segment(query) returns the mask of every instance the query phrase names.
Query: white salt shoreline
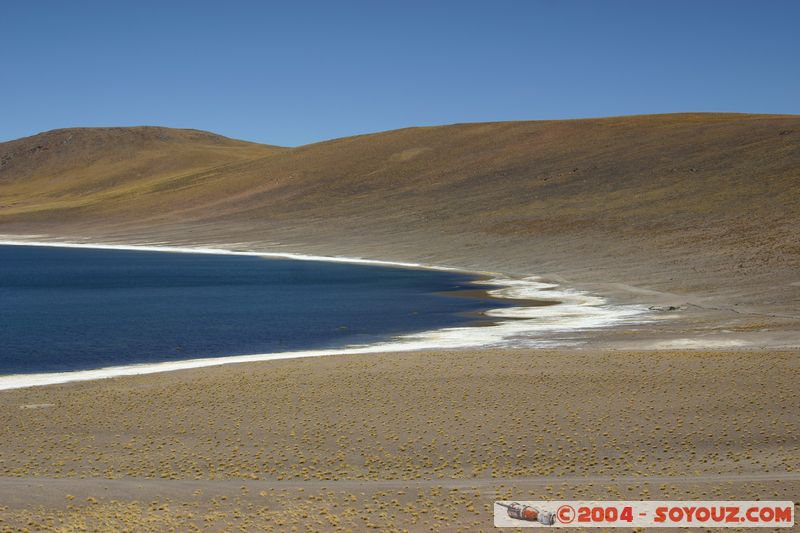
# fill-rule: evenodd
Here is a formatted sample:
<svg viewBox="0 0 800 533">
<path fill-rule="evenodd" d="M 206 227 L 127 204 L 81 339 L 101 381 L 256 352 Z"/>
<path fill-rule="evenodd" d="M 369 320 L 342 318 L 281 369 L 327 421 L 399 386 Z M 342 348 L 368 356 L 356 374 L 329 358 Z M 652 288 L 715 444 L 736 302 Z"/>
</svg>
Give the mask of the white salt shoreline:
<svg viewBox="0 0 800 533">
<path fill-rule="evenodd" d="M 390 341 L 368 345 L 327 350 L 312 350 L 218 357 L 128 365 L 57 373 L 0 375 L 0 390 L 145 374 L 229 364 L 297 358 L 435 349 L 454 349 L 488 347 L 549 347 L 570 345 L 569 342 L 540 338 L 544 333 L 567 332 L 607 327 L 641 320 L 634 320 L 647 311 L 643 306 L 611 306 L 603 299 L 578 290 L 560 288 L 556 284 L 544 283 L 537 276 L 514 280 L 492 272 L 478 272 L 449 267 L 344 257 L 330 257 L 278 252 L 237 251 L 218 248 L 145 245 L 129 245 L 16 240 L 0 240 L 0 245 L 33 246 L 79 248 L 250 256 L 308 261 L 320 261 L 422 269 L 468 273 L 491 278 L 477 282 L 483 285 L 495 285 L 499 288 L 488 290 L 491 296 L 507 299 L 559 301 L 557 305 L 501 308 L 488 311 L 485 315 L 499 319 L 497 323 L 488 326 L 447 328 L 399 336 Z"/>
</svg>

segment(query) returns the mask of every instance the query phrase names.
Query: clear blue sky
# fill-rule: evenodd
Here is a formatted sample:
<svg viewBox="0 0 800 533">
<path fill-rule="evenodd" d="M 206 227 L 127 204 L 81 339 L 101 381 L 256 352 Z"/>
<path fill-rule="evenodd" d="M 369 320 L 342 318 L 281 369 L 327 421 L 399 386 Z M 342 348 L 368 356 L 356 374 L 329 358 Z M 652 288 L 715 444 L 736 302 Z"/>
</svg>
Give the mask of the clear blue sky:
<svg viewBox="0 0 800 533">
<path fill-rule="evenodd" d="M 663 0 L 659 1 L 363 1 L 157 1 L 5 0 L 0 7 L 0 141 L 69 126 L 156 125 L 197 128 L 264 143 L 295 145 L 343 136 L 410 126 L 479 121 L 568 118 L 687 111 L 722 111 L 800 114 L 800 1 Z"/>
</svg>

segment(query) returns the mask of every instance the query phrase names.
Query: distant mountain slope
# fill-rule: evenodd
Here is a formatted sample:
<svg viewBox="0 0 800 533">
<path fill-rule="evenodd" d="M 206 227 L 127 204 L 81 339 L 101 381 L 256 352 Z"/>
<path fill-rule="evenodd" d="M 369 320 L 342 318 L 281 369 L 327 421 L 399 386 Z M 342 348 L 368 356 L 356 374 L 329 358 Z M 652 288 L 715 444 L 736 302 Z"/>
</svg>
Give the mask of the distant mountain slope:
<svg viewBox="0 0 800 533">
<path fill-rule="evenodd" d="M 224 165 L 253 159 L 278 152 L 283 149 L 235 140 L 205 132 L 154 127 L 131 127 L 127 128 L 76 128 L 56 130 L 17 140 L 0 144 L 0 211 L 3 215 L 28 213 L 68 206 L 96 205 L 109 197 L 133 193 L 145 184 L 153 186 L 186 174 L 193 174 Z"/>
<path fill-rule="evenodd" d="M 599 280 L 640 284 L 653 289 L 725 296 L 754 305 L 779 298 L 782 311 L 800 309 L 800 297 L 788 282 L 800 281 L 800 116 L 720 114 L 678 114 L 579 120 L 469 124 L 408 129 L 351 137 L 289 149 L 255 145 L 194 131 L 148 128 L 56 131 L 0 145 L 0 233 L 44 233 L 132 241 L 283 243 L 288 249 L 446 263 L 520 273 L 557 272 L 579 281 Z"/>
</svg>

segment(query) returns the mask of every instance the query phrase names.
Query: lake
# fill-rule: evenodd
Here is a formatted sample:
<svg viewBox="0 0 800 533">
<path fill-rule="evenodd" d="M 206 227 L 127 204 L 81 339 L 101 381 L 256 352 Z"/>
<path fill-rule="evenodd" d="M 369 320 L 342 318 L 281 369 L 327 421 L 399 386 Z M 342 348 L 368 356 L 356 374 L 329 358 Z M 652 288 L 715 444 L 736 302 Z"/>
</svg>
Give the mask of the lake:
<svg viewBox="0 0 800 533">
<path fill-rule="evenodd" d="M 481 311 L 509 305 L 475 291 L 474 277 L 461 273 L 334 262 L 290 260 L 245 256 L 145 251 L 0 245 L 0 375 L 82 370 L 135 363 L 150 363 L 207 357 L 334 348 L 383 342 L 401 334 L 482 323 Z"/>
</svg>

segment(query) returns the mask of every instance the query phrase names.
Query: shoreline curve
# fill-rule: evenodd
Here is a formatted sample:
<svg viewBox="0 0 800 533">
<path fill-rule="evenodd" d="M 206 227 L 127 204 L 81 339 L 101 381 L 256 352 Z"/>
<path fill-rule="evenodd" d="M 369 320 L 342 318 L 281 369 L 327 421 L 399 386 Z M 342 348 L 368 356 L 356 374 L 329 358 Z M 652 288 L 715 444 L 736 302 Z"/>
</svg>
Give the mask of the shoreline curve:
<svg viewBox="0 0 800 533">
<path fill-rule="evenodd" d="M 338 348 L 226 356 L 114 366 L 95 369 L 50 373 L 0 375 L 0 390 L 5 390 L 164 372 L 230 364 L 299 358 L 438 349 L 546 347 L 563 347 L 576 344 L 568 340 L 545 338 L 548 334 L 610 327 L 626 323 L 640 323 L 647 308 L 635 305 L 611 305 L 603 298 L 582 291 L 544 282 L 536 276 L 517 279 L 493 272 L 471 271 L 452 267 L 335 256 L 319 256 L 281 252 L 244 251 L 221 248 L 110 244 L 8 239 L 0 241 L 0 246 L 28 246 L 99 249 L 246 256 L 307 261 L 319 261 L 456 272 L 481 276 L 474 283 L 495 288 L 486 289 L 488 296 L 506 300 L 533 300 L 558 302 L 548 306 L 525 306 L 490 309 L 484 315 L 498 320 L 491 325 L 453 327 L 399 335 L 388 341 L 371 344 Z"/>
</svg>

